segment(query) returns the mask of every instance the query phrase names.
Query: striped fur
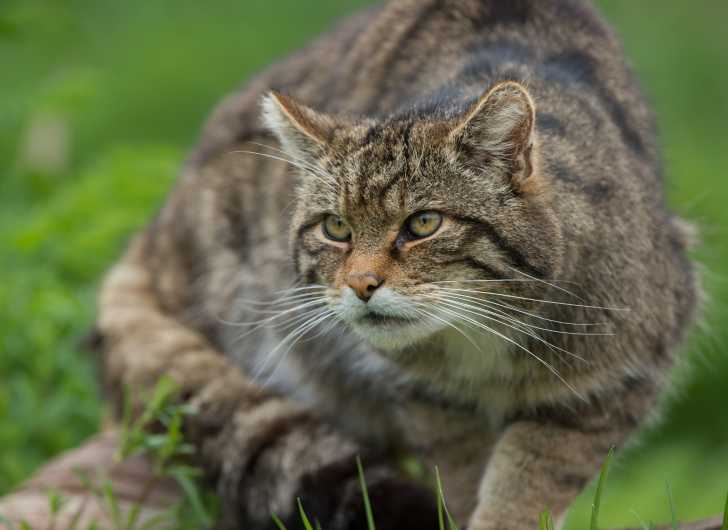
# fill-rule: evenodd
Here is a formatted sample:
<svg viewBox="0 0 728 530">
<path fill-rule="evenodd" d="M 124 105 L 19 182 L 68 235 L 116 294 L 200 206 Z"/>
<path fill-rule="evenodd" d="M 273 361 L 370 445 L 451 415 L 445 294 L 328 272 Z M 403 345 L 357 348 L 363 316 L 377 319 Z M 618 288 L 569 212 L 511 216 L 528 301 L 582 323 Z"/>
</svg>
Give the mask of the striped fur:
<svg viewBox="0 0 728 530">
<path fill-rule="evenodd" d="M 319 510 L 324 528 L 358 528 L 362 512 L 355 495 L 353 455 L 366 456 L 382 528 L 434 528 L 429 495 L 397 472 L 395 462 L 404 452 L 440 466 L 452 512 L 471 530 L 535 528 L 543 507 L 562 514 L 593 474 L 611 445 L 620 445 L 648 417 L 698 305 L 697 277 L 686 253 L 685 225 L 666 209 L 653 118 L 612 32 L 588 4 L 578 0 L 393 0 L 350 18 L 297 54 L 269 69 L 219 105 L 163 209 L 109 275 L 101 292 L 99 329 L 104 339 L 106 380 L 116 398 L 122 385 L 147 386 L 165 372 L 175 377 L 200 411 L 187 430 L 224 502 L 224 525 L 266 528 L 271 510 L 290 517 L 298 494 Z M 275 321 L 257 301 L 277 299 L 291 285 L 305 288 L 287 295 L 305 304 L 307 286 L 322 285 L 323 304 Z M 391 318 L 413 311 L 414 301 L 439 310 L 440 319 L 407 316 L 406 332 L 358 321 L 368 310 Z M 445 218 L 438 232 L 419 241 L 401 227 L 413 212 L 440 211 Z M 327 214 L 340 215 L 353 229 L 352 243 L 332 244 L 320 226 Z M 364 308 L 349 286 L 351 276 L 365 274 L 384 282 Z M 276 323 L 292 321 L 311 325 L 296 345 Z M 610 335 L 573 333 L 596 321 Z M 262 318 L 267 326 L 246 326 Z"/>
</svg>

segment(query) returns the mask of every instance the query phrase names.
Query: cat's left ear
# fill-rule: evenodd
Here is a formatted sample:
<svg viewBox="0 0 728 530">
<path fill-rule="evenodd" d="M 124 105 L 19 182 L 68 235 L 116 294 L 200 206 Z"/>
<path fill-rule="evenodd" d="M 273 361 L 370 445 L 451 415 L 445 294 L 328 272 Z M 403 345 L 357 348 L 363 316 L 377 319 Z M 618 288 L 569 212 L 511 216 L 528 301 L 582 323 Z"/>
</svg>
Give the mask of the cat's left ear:
<svg viewBox="0 0 728 530">
<path fill-rule="evenodd" d="M 450 137 L 472 161 L 477 167 L 500 166 L 508 172 L 514 189 L 522 189 L 534 172 L 535 114 L 535 105 L 528 91 L 520 83 L 508 81 L 496 85 L 490 89 L 461 117 L 457 121 L 455 127 L 451 130 Z"/>
<path fill-rule="evenodd" d="M 295 157 L 302 159 L 308 159 L 327 146 L 329 135 L 334 126 L 333 118 L 318 112 L 288 96 L 271 90 L 263 99 L 262 104 L 264 122 L 280 141 L 284 150 Z"/>
</svg>

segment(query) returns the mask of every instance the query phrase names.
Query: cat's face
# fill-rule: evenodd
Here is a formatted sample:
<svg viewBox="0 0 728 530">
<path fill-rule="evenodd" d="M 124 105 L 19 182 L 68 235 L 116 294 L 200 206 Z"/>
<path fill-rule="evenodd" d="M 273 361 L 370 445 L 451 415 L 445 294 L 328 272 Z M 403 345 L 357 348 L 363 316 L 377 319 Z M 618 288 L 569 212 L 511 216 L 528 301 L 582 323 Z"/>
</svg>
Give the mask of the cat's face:
<svg viewBox="0 0 728 530">
<path fill-rule="evenodd" d="M 559 262 L 558 230 L 534 174 L 533 113 L 529 98 L 523 99 L 518 87 L 507 87 L 501 100 L 493 103 L 493 94 L 485 94 L 466 115 L 438 120 L 396 118 L 384 123 L 342 123 L 320 115 L 281 96 L 270 96 L 266 115 L 290 157 L 302 170 L 292 234 L 293 259 L 303 284 L 320 285 L 332 314 L 377 348 L 396 351 L 422 341 L 443 330 L 505 321 L 503 315 L 508 299 L 485 301 L 485 292 L 529 293 L 518 284 L 552 277 Z"/>
</svg>

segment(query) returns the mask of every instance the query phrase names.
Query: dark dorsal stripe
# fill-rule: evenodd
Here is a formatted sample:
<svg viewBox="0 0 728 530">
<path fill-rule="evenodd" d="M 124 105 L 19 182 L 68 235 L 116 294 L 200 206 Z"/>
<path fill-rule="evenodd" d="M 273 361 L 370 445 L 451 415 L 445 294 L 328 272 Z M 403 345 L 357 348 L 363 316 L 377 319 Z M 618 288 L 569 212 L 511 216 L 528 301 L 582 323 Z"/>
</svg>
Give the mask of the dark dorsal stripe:
<svg viewBox="0 0 728 530">
<path fill-rule="evenodd" d="M 540 74 L 548 81 L 558 82 L 564 84 L 577 84 L 587 86 L 601 101 L 605 109 L 619 130 L 625 145 L 639 155 L 645 155 L 646 150 L 642 137 L 631 121 L 625 109 L 618 99 L 608 88 L 604 80 L 599 75 L 597 62 L 585 52 L 577 50 L 573 50 L 548 57 L 541 65 Z"/>
<path fill-rule="evenodd" d="M 441 14 L 446 4 L 446 0 L 433 0 L 428 5 L 424 5 L 418 13 L 414 16 L 406 29 L 401 34 L 397 36 L 397 42 L 391 45 L 391 52 L 377 68 L 379 74 L 378 85 L 382 85 L 387 83 L 389 73 L 393 71 L 394 67 L 401 62 L 408 59 L 413 59 L 407 55 L 412 49 L 411 43 L 416 41 L 417 35 L 425 28 L 432 17 Z M 367 104 L 367 113 L 371 114 L 375 113 L 379 105 L 380 94 L 376 94 Z"/>
</svg>

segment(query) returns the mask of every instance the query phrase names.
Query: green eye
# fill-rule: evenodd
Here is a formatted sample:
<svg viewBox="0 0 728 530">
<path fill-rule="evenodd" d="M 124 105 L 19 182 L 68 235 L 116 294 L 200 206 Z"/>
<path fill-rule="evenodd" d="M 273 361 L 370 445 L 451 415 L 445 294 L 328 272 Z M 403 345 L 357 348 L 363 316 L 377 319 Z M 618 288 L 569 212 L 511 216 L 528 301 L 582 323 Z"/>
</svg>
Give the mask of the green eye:
<svg viewBox="0 0 728 530">
<path fill-rule="evenodd" d="M 345 242 L 351 240 L 351 228 L 339 216 L 333 215 L 328 215 L 324 220 L 323 225 L 323 229 L 326 236 L 330 239 L 339 242 Z"/>
<path fill-rule="evenodd" d="M 444 218 L 440 213 L 433 211 L 424 211 L 412 215 L 405 223 L 406 228 L 411 235 L 417 238 L 423 238 L 433 235 L 440 227 Z"/>
</svg>

